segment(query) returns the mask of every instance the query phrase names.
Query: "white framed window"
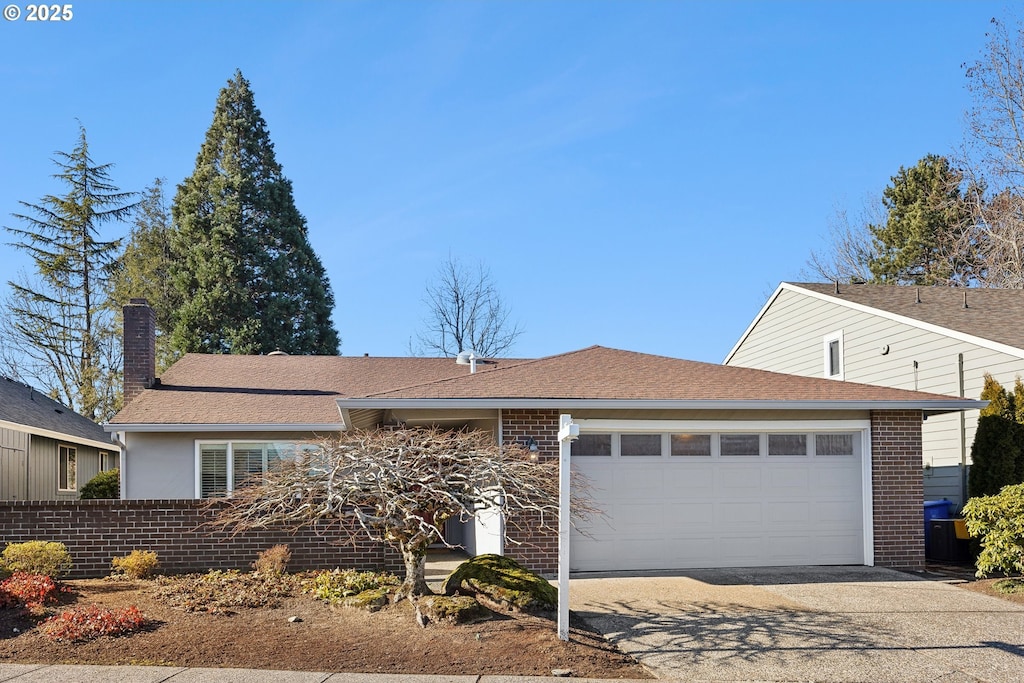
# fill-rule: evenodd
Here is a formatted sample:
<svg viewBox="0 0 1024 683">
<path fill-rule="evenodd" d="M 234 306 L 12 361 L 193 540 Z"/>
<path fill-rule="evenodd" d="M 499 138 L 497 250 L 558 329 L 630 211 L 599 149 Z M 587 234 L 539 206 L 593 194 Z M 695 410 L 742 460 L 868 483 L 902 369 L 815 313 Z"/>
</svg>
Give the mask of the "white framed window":
<svg viewBox="0 0 1024 683">
<path fill-rule="evenodd" d="M 204 498 L 229 496 L 233 491 L 245 484 L 247 480 L 254 478 L 267 471 L 282 460 L 294 457 L 298 444 L 287 442 L 210 441 L 196 441 L 196 498 Z"/>
<path fill-rule="evenodd" d="M 841 380 L 845 380 L 844 363 L 844 351 L 843 330 L 834 332 L 823 336 L 823 367 L 824 377 L 831 379 Z"/>
<path fill-rule="evenodd" d="M 118 467 L 118 461 L 116 457 L 113 457 L 111 453 L 106 451 L 99 451 L 99 471 L 107 471 Z"/>
<path fill-rule="evenodd" d="M 77 491 L 77 448 L 64 445 L 58 445 L 58 491 Z"/>
</svg>

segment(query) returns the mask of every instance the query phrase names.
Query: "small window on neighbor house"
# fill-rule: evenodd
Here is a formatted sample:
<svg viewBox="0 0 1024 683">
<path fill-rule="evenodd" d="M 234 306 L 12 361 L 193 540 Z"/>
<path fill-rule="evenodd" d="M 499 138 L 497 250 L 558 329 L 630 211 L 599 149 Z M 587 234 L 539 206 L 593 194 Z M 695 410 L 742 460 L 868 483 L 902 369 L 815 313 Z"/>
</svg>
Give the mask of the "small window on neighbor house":
<svg viewBox="0 0 1024 683">
<path fill-rule="evenodd" d="M 656 456 L 660 457 L 662 454 L 662 439 L 661 434 L 620 434 L 620 455 L 625 456 Z"/>
<path fill-rule="evenodd" d="M 106 471 L 114 469 L 118 466 L 117 459 L 112 457 L 111 453 L 104 451 L 99 451 L 99 467 L 100 471 Z"/>
<path fill-rule="evenodd" d="M 61 445 L 58 448 L 58 490 L 65 491 L 75 491 L 77 488 L 77 448 Z"/>
<path fill-rule="evenodd" d="M 824 336 L 824 373 L 825 377 L 833 379 L 844 379 L 842 331 L 840 331 Z"/>
<path fill-rule="evenodd" d="M 611 456 L 611 434 L 581 434 L 577 440 L 571 443 L 571 456 Z"/>
<path fill-rule="evenodd" d="M 760 456 L 760 434 L 720 434 L 720 454 L 723 456 Z"/>
<path fill-rule="evenodd" d="M 711 456 L 711 434 L 672 434 L 670 442 L 671 452 L 671 456 Z"/>
</svg>

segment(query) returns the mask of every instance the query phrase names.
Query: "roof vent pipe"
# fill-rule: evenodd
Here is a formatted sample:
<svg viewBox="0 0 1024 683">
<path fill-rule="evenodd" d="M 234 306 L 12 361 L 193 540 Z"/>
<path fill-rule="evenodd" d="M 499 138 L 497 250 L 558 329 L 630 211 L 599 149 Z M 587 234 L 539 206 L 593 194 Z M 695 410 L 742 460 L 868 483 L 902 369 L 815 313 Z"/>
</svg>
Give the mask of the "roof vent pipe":
<svg viewBox="0 0 1024 683">
<path fill-rule="evenodd" d="M 916 302 L 914 302 L 918 304 L 922 303 L 920 293 L 920 287 L 916 288 Z"/>
<path fill-rule="evenodd" d="M 836 295 L 840 294 L 839 281 L 837 278 L 835 281 L 834 279 L 834 292 Z"/>
<path fill-rule="evenodd" d="M 967 297 L 967 293 L 965 290 L 963 293 L 963 308 L 966 309 L 968 308 Z"/>
<path fill-rule="evenodd" d="M 459 352 L 456 358 L 456 363 L 460 365 L 469 365 L 471 374 L 476 372 L 476 365 L 478 357 L 473 351 L 468 350 Z"/>
</svg>

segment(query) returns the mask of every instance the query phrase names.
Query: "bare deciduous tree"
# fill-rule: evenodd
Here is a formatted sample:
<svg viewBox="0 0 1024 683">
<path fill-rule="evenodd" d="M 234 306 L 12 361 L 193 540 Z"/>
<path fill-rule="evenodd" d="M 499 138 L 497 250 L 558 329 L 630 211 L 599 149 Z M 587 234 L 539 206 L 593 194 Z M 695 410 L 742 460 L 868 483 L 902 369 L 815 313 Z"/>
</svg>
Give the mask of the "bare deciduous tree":
<svg viewBox="0 0 1024 683">
<path fill-rule="evenodd" d="M 982 59 L 964 66 L 973 105 L 968 114 L 967 146 L 963 153 L 963 163 L 972 186 L 967 194 L 973 210 L 975 227 L 974 234 L 963 235 L 966 247 L 980 249 L 986 268 L 981 284 L 994 287 L 1024 288 L 1024 28 L 1016 21 L 1012 27 L 994 18 Z"/>
<path fill-rule="evenodd" d="M 421 353 L 453 357 L 464 351 L 472 351 L 482 358 L 492 358 L 504 355 L 511 349 L 522 330 L 517 323 L 509 320 L 509 313 L 491 279 L 489 271 L 480 263 L 475 270 L 465 267 L 457 258 L 449 256 L 437 273 L 436 279 L 427 285 L 424 302 L 429 308 L 429 313 L 423 324 L 423 329 L 417 336 Z"/>
<path fill-rule="evenodd" d="M 808 261 L 806 274 L 812 278 L 840 282 L 869 281 L 873 278 L 869 265 L 875 254 L 869 226 L 884 224 L 886 220 L 885 208 L 879 198 L 865 200 L 864 207 L 858 216 L 852 220 L 845 208 L 837 208 L 833 217 L 829 222 L 829 245 L 827 251 L 819 252 L 812 251 Z"/>
<path fill-rule="evenodd" d="M 444 522 L 453 518 L 468 520 L 486 511 L 502 513 L 509 528 L 557 533 L 559 496 L 557 460 L 531 461 L 530 453 L 517 444 L 497 445 L 492 434 L 480 431 L 444 431 L 436 429 L 411 428 L 347 433 L 267 472 L 262 479 L 237 490 L 218 513 L 218 525 L 238 530 L 279 525 L 295 527 L 337 521 L 341 541 L 350 541 L 360 535 L 398 547 L 403 559 L 406 574 L 395 600 L 431 593 L 424 576 L 425 555 L 429 545 L 443 539 Z M 587 480 L 573 475 L 573 516 L 585 519 L 597 512 L 592 506 Z"/>
</svg>

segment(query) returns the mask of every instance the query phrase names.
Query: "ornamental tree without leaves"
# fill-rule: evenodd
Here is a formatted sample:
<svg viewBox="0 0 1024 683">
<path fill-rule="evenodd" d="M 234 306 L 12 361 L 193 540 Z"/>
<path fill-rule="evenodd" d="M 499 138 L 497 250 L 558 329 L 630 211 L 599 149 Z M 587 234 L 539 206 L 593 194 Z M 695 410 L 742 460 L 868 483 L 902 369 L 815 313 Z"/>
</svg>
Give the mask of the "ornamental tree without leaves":
<svg viewBox="0 0 1024 683">
<path fill-rule="evenodd" d="M 101 240 L 101 226 L 126 219 L 133 212 L 135 192 L 122 192 L 110 179 L 111 164 L 96 164 L 90 155 L 85 128 L 80 126 L 78 143 L 71 153 L 57 152 L 55 178 L 68 188 L 64 195 L 46 195 L 36 204 L 20 202 L 29 212 L 14 215 L 25 227 L 6 227 L 17 240 L 13 245 L 29 254 L 35 266 L 35 277 L 23 276 L 17 281 L 8 281 L 12 291 L 4 305 L 6 321 L 0 324 L 0 345 L 5 370 L 48 392 L 50 396 L 93 420 L 107 419 L 117 410 L 120 399 L 118 366 L 120 350 L 119 338 L 106 305 L 106 288 L 111 265 L 120 246 L 120 240 Z"/>
<path fill-rule="evenodd" d="M 340 341 L 331 321 L 334 299 L 323 266 L 309 243 L 306 221 L 294 204 L 291 185 L 276 160 L 266 123 L 256 106 L 249 84 L 238 70 L 219 95 L 212 122 L 198 156 L 194 172 L 179 187 L 172 207 L 174 259 L 171 272 L 182 303 L 175 313 L 172 342 L 175 352 L 240 353 L 266 353 L 279 350 L 294 354 L 337 354 Z"/>
<path fill-rule="evenodd" d="M 500 512 L 511 529 L 557 533 L 559 496 L 557 460 L 531 461 L 529 452 L 517 444 L 498 445 L 490 432 L 414 428 L 344 433 L 339 440 L 325 443 L 266 473 L 262 478 L 236 490 L 230 499 L 216 503 L 218 525 L 237 530 L 281 525 L 296 527 L 336 522 L 340 541 L 350 541 L 360 535 L 395 546 L 401 553 L 406 574 L 395 600 L 431 594 L 424 577 L 425 553 L 433 542 L 444 541 L 443 526 L 448 519 L 468 520 L 485 512 Z M 598 512 L 592 506 L 587 480 L 573 474 L 571 505 L 574 517 L 585 519 Z"/>
</svg>

